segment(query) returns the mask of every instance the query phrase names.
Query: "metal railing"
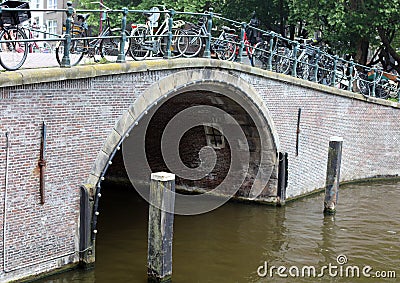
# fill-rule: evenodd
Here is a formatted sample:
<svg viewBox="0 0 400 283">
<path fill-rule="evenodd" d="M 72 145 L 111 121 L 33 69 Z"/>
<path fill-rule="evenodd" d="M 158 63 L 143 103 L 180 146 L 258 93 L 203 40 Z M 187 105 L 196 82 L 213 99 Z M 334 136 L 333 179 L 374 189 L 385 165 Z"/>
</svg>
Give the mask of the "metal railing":
<svg viewBox="0 0 400 283">
<path fill-rule="evenodd" d="M 171 52 L 172 47 L 174 22 L 183 18 L 196 17 L 204 17 L 208 20 L 204 24 L 207 30 L 206 34 L 199 34 L 203 41 L 202 51 L 199 56 L 211 59 L 218 51 L 216 46 L 231 46 L 230 52 L 234 52 L 228 59 L 244 63 L 246 53 L 251 64 L 270 71 L 278 72 L 333 87 L 361 93 L 365 96 L 384 98 L 391 97 L 399 101 L 400 89 L 399 76 L 388 73 L 377 67 L 369 67 L 358 64 L 350 59 L 345 59 L 329 53 L 325 48 L 307 43 L 288 39 L 272 31 L 267 31 L 250 26 L 246 23 L 232 20 L 210 11 L 203 13 L 181 12 L 171 9 L 158 12 L 168 16 L 168 33 L 156 36 L 167 38 L 164 58 L 169 59 L 175 57 Z M 0 17 L 4 11 L 20 12 L 25 11 L 46 12 L 50 11 L 66 13 L 65 30 L 64 34 L 49 34 L 54 38 L 40 39 L 20 39 L 16 42 L 56 41 L 62 43 L 64 52 L 60 63 L 60 67 L 71 67 L 70 55 L 72 42 L 78 39 L 74 38 L 73 29 L 74 22 L 73 17 L 76 13 L 103 13 L 104 9 L 90 10 L 75 10 L 72 6 L 72 2 L 68 2 L 66 9 L 21 9 L 0 7 Z M 125 8 L 116 10 L 107 10 L 107 13 L 115 13 L 120 14 L 120 34 L 111 36 L 93 37 L 80 37 L 79 40 L 84 40 L 111 38 L 118 39 L 120 43 L 118 56 L 116 62 L 126 62 L 131 50 L 131 46 L 127 49 L 125 45 L 127 41 L 132 45 L 131 41 L 136 40 L 140 37 L 131 33 L 127 36 L 127 15 L 136 14 L 153 13 L 149 10 L 137 10 Z M 256 44 L 251 44 L 246 37 L 246 31 L 250 27 L 259 37 Z M 225 31 L 226 36 L 221 37 L 222 32 L 214 28 L 220 25 L 232 26 L 239 30 Z M 179 35 L 191 39 L 195 36 L 188 34 Z M 8 41 L 0 40 L 0 45 Z"/>
</svg>

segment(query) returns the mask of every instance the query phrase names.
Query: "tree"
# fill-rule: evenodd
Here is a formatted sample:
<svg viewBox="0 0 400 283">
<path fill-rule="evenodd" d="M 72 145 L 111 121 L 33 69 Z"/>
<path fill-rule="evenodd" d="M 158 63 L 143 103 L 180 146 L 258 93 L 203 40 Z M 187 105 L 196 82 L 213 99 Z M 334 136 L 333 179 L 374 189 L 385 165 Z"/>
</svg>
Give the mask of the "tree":
<svg viewBox="0 0 400 283">
<path fill-rule="evenodd" d="M 186 12 L 202 12 L 210 7 L 217 7 L 217 11 L 219 6 L 220 1 L 212 0 L 200 0 L 196 1 L 190 0 L 177 0 L 173 1 L 161 0 L 108 0 L 104 2 L 107 7 L 117 10 L 123 8 L 121 7 L 126 7 L 130 10 L 148 10 L 155 6 L 159 6 L 164 5 L 168 9 L 174 9 L 175 11 Z M 92 3 L 92 0 L 82 0 L 79 4 L 78 9 L 99 9 L 99 4 Z M 128 23 L 133 22 L 144 22 L 145 20 L 143 16 L 139 13 L 129 13 L 127 17 Z M 112 20 L 111 22 L 120 23 L 120 14 L 110 13 L 109 15 Z M 99 18 L 91 17 L 89 20 L 90 25 L 94 27 L 98 27 L 99 23 Z"/>
<path fill-rule="evenodd" d="M 361 64 L 372 64 L 379 63 L 386 68 L 397 68 L 400 74 L 400 56 L 396 51 L 400 42 L 400 1 L 386 0 L 245 0 L 197 0 L 107 0 L 106 5 L 113 9 L 120 9 L 125 6 L 130 9 L 147 10 L 156 5 L 164 5 L 177 11 L 192 12 L 202 12 L 212 7 L 216 13 L 220 13 L 224 17 L 241 22 L 248 22 L 254 10 L 261 21 L 260 28 L 277 32 L 284 36 L 293 38 L 300 35 L 304 28 L 311 33 L 317 31 L 321 32 L 324 40 L 332 47 L 333 51 L 339 55 L 352 54 L 355 61 Z M 142 15 L 138 13 L 128 13 L 128 22 L 144 22 Z M 79 8 L 98 8 L 98 4 L 91 4 L 89 0 L 81 0 Z M 92 16 L 91 21 L 92 25 L 98 24 L 98 18 Z M 371 50 L 377 50 L 369 63 L 369 56 Z M 121 16 L 114 14 L 115 22 L 120 23 L 116 18 Z"/>
<path fill-rule="evenodd" d="M 400 27 L 400 6 L 399 1 L 385 0 L 311 0 L 307 1 L 301 0 L 293 0 L 289 3 L 290 11 L 290 20 L 292 24 L 297 24 L 300 22 L 305 22 L 309 31 L 321 30 L 324 39 L 339 53 L 348 53 L 353 54 L 355 61 L 361 64 L 368 64 L 368 53 L 371 48 L 376 49 L 382 44 L 385 50 L 400 64 L 400 58 L 392 45 L 394 39 L 397 31 Z"/>
<path fill-rule="evenodd" d="M 386 70 L 395 69 L 400 75 L 400 55 L 396 52 L 396 48 L 400 47 L 396 44 L 395 38 L 400 36 L 399 30 L 400 28 L 400 5 L 399 1 L 382 1 L 372 0 L 371 2 L 378 8 L 375 12 L 375 21 L 374 23 L 381 42 L 380 62 Z"/>
<path fill-rule="evenodd" d="M 253 12 L 256 12 L 256 14 L 261 21 L 261 25 L 260 28 L 267 30 L 272 30 L 286 36 L 287 32 L 287 22 L 289 14 L 289 9 L 288 5 L 287 0 L 245 0 L 247 1 L 239 0 L 235 0 L 231 1 L 224 1 L 220 8 L 221 13 L 226 16 L 229 15 L 229 18 L 241 22 L 241 21 L 248 22 Z"/>
</svg>

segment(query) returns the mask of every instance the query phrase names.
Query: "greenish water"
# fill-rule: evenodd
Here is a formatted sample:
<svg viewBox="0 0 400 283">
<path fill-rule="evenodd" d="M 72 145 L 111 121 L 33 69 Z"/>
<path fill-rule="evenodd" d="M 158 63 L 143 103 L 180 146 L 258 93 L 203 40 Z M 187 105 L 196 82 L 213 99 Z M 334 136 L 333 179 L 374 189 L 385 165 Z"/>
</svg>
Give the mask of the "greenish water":
<svg viewBox="0 0 400 283">
<path fill-rule="evenodd" d="M 228 203 L 216 210 L 206 214 L 195 216 L 176 216 L 174 224 L 173 265 L 173 283 L 198 282 L 398 282 L 400 279 L 376 278 L 376 271 L 384 271 L 383 275 L 394 277 L 392 271 L 400 278 L 400 183 L 390 183 L 386 182 L 341 186 L 337 210 L 335 217 L 324 217 L 322 213 L 323 194 L 320 194 L 290 203 L 281 208 L 239 203 Z M 89 271 L 76 270 L 40 280 L 41 283 L 96 282 L 146 282 L 147 225 L 148 205 L 133 189 L 122 186 L 108 186 L 103 189 L 100 207 L 96 253 L 96 269 Z M 272 266 L 283 266 L 281 273 L 284 277 L 278 276 L 276 268 L 264 277 L 260 277 L 265 271 L 265 261 L 269 272 Z M 316 275 L 321 274 L 320 278 L 310 277 L 306 267 L 314 267 Z M 351 268 L 360 270 L 360 278 L 352 278 Z M 342 265 L 338 263 L 338 256 L 345 256 L 348 261 Z M 373 270 L 365 270 L 367 277 L 362 274 L 364 266 L 370 266 Z M 299 270 L 299 277 L 293 277 L 297 270 Z M 329 273 L 329 264 L 331 268 L 331 277 Z"/>
</svg>

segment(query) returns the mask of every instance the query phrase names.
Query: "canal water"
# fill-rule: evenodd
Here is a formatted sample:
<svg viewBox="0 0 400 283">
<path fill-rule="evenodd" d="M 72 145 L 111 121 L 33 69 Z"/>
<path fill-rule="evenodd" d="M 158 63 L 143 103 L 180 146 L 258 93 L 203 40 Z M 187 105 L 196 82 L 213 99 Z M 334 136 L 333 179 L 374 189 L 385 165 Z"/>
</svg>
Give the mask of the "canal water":
<svg viewBox="0 0 400 283">
<path fill-rule="evenodd" d="M 296 201 L 279 208 L 231 202 L 209 213 L 196 216 L 176 216 L 174 224 L 173 263 L 173 283 L 205 282 L 400 282 L 400 183 L 390 182 L 381 183 L 366 183 L 341 186 L 336 216 L 323 217 L 323 195 L 319 194 Z M 43 283 L 94 282 L 137 282 L 146 283 L 147 222 L 148 214 L 148 205 L 131 187 L 109 184 L 102 190 L 96 252 L 96 269 L 88 271 L 76 270 L 46 278 L 39 281 Z M 398 279 L 381 277 L 393 277 L 395 272 Z"/>
</svg>

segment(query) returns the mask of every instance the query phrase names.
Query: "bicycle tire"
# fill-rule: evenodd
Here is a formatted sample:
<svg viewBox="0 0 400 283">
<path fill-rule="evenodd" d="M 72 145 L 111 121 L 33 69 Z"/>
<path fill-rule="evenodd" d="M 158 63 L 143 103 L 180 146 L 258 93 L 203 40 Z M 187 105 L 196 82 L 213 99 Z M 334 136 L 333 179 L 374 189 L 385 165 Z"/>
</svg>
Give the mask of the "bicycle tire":
<svg viewBox="0 0 400 283">
<path fill-rule="evenodd" d="M 339 89 L 348 89 L 348 79 L 346 75 L 346 67 L 341 64 L 339 64 L 336 66 L 336 70 L 332 71 L 331 74 L 332 78 L 331 81 L 333 81 L 333 73 L 335 73 L 335 80 L 333 84 L 333 86 Z"/>
<path fill-rule="evenodd" d="M 183 53 L 181 49 L 180 51 L 183 55 L 183 57 L 190 58 L 195 57 L 199 54 L 201 50 L 203 45 L 203 41 L 200 35 L 196 32 L 192 30 L 187 30 L 186 33 L 188 37 L 187 38 L 187 46 L 185 51 Z M 178 48 L 180 49 L 180 45 L 178 42 Z M 181 40 L 185 37 L 180 37 Z"/>
<path fill-rule="evenodd" d="M 247 57 L 250 63 L 251 63 L 252 57 L 253 52 L 254 54 L 254 46 L 256 45 L 251 45 L 251 43 L 249 42 L 246 43 L 249 45 L 245 45 L 244 49 Z M 238 44 L 240 47 L 240 42 Z"/>
<path fill-rule="evenodd" d="M 260 42 L 256 44 L 253 49 L 251 58 L 250 62 L 253 67 L 262 68 L 260 69 L 265 69 L 267 68 L 268 56 L 266 49 L 267 48 L 267 44 L 263 42 Z"/>
<path fill-rule="evenodd" d="M 146 37 L 148 33 L 147 27 L 143 26 L 139 26 L 137 27 L 131 31 L 131 39 L 129 49 L 130 49 L 130 53 L 133 59 L 137 61 L 140 61 L 146 59 L 150 54 L 150 50 L 145 48 L 144 42 Z"/>
<path fill-rule="evenodd" d="M 307 80 L 311 77 L 311 73 L 310 70 L 311 68 L 310 63 L 310 59 L 307 54 L 301 61 L 298 61 L 297 68 L 297 77 L 302 79 Z"/>
<path fill-rule="evenodd" d="M 186 32 L 179 28 L 174 28 L 172 31 L 172 39 L 170 48 L 171 52 L 171 57 L 169 58 L 176 58 L 181 57 L 186 50 L 188 45 L 187 42 L 186 36 Z M 164 56 L 166 52 L 168 37 L 168 31 L 164 31 L 160 36 L 160 56 Z M 182 45 L 180 49 L 178 46 L 178 43 Z"/>
<path fill-rule="evenodd" d="M 120 52 L 120 38 L 103 38 L 105 39 L 101 39 L 99 46 L 100 50 L 100 53 L 101 57 L 110 62 L 116 62 L 119 54 Z M 102 36 L 120 36 L 121 34 L 121 30 L 120 28 L 116 28 L 111 30 Z M 124 47 L 124 51 L 125 57 L 130 51 L 130 38 L 127 37 L 125 43 Z M 129 36 L 129 32 L 125 30 L 126 37 L 127 36 Z"/>
<path fill-rule="evenodd" d="M 383 99 L 387 99 L 390 95 L 390 84 L 388 80 L 384 80 L 382 79 L 376 84 L 375 89 L 375 97 Z"/>
<path fill-rule="evenodd" d="M 15 40 L 28 39 L 24 31 L 16 27 L 9 27 L 9 28 L 1 30 L 0 35 L 0 40 L 5 41 L 10 41 L 5 43 L 0 44 L 0 65 L 5 69 L 11 71 L 17 70 L 23 65 L 26 60 L 29 49 L 28 42 L 17 42 L 9 40 L 10 38 L 14 38 Z"/>
<path fill-rule="evenodd" d="M 369 83 L 367 80 L 367 75 L 366 75 L 362 73 L 358 73 L 358 78 L 357 76 L 355 87 L 358 89 L 354 89 L 354 85 L 353 87 L 353 91 L 355 92 L 359 91 L 358 92 L 365 96 L 370 96 L 372 91 L 371 89 L 372 85 L 370 81 Z"/>
<path fill-rule="evenodd" d="M 283 47 L 283 49 L 279 49 L 277 55 L 278 57 L 276 61 L 276 72 L 284 74 L 289 74 L 291 70 L 291 64 L 292 52 L 289 48 Z"/>
<path fill-rule="evenodd" d="M 81 61 L 83 57 L 86 52 L 88 44 L 86 43 L 87 41 L 83 39 L 78 38 L 83 36 L 80 34 L 73 38 L 72 37 L 70 48 L 69 56 L 70 62 L 70 66 L 74 66 L 78 65 Z M 61 67 L 62 59 L 64 56 L 64 41 L 60 41 L 57 45 L 56 49 L 55 50 L 57 62 L 58 62 Z"/>
<path fill-rule="evenodd" d="M 237 45 L 233 37 L 234 36 L 226 36 L 225 35 L 224 40 L 218 40 L 214 42 L 214 50 L 218 59 L 221 60 L 232 61 L 236 55 Z"/>
</svg>

